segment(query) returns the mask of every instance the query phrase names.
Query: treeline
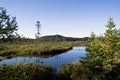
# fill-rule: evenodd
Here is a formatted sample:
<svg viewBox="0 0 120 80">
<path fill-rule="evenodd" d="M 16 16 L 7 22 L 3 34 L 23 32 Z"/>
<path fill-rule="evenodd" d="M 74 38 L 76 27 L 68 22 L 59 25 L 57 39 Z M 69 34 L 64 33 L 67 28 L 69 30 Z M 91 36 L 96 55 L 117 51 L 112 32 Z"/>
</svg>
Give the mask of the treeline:
<svg viewBox="0 0 120 80">
<path fill-rule="evenodd" d="M 89 37 L 77 38 L 69 37 L 65 37 L 61 35 L 51 35 L 47 36 L 44 36 L 39 38 L 40 41 L 88 41 Z"/>
</svg>

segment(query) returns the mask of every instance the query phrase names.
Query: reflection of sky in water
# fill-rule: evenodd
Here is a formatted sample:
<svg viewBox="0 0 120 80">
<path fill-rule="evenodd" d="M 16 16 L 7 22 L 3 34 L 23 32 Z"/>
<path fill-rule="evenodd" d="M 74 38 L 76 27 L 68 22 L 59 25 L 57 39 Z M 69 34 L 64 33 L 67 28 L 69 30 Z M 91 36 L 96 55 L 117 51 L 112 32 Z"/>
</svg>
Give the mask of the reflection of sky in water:
<svg viewBox="0 0 120 80">
<path fill-rule="evenodd" d="M 33 57 L 16 57 L 9 59 L 4 60 L 0 62 L 0 64 L 10 64 L 16 62 L 23 62 L 27 63 L 28 62 L 32 62 L 41 63 L 50 64 L 57 68 L 59 67 L 61 63 L 67 63 L 76 61 L 80 60 L 80 58 L 85 56 L 86 53 L 85 48 L 87 47 L 82 47 L 84 46 L 80 47 L 74 47 L 73 49 L 58 55 L 51 57 L 47 58 Z"/>
</svg>

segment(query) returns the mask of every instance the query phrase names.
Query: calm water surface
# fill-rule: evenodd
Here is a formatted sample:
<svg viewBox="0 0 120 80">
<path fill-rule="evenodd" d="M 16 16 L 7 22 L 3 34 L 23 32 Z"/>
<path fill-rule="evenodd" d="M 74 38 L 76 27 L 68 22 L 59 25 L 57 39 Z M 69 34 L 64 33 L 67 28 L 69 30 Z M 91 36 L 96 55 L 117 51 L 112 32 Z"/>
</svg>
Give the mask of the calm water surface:
<svg viewBox="0 0 120 80">
<path fill-rule="evenodd" d="M 43 64 L 50 64 L 54 66 L 56 68 L 61 67 L 59 66 L 63 63 L 68 63 L 76 61 L 78 61 L 82 58 L 80 57 L 85 57 L 87 52 L 86 51 L 85 49 L 87 48 L 84 46 L 78 46 L 76 47 L 72 47 L 74 48 L 66 52 L 61 53 L 61 54 L 46 58 L 38 57 L 24 57 L 26 56 L 18 57 L 14 57 L 10 59 L 6 59 L 2 61 L 0 61 L 0 64 L 11 64 L 17 62 L 24 62 L 25 63 L 30 62 L 34 62 L 39 64 L 43 63 L 41 64 L 45 63 Z"/>
</svg>

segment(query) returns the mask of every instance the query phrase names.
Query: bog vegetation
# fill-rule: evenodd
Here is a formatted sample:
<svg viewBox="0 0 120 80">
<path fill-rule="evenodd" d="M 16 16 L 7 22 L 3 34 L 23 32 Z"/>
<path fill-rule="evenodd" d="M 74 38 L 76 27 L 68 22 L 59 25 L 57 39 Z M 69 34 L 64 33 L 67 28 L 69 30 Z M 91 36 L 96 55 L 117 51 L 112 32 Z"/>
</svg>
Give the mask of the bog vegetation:
<svg viewBox="0 0 120 80">
<path fill-rule="evenodd" d="M 53 69 L 52 66 L 48 65 L 40 65 L 33 63 L 23 63 L 25 64 L 21 63 L 17 63 L 9 65 L 4 65 L 0 66 L 0 80 L 49 80 L 47 79 L 52 80 L 54 79 Z"/>
<path fill-rule="evenodd" d="M 90 38 L 85 38 L 81 40 L 69 38 L 62 37 L 58 35 L 57 36 L 57 37 L 52 38 L 51 37 L 32 39 L 23 38 L 19 35 L 16 32 L 18 28 L 17 22 L 15 17 L 11 17 L 6 11 L 4 8 L 0 8 L 0 56 L 1 60 L 5 58 L 22 55 L 29 55 L 27 56 L 34 55 L 49 54 L 68 50 L 69 49 L 73 46 L 78 45 L 87 45 L 87 56 L 81 60 L 77 62 L 66 64 L 62 64 L 60 69 L 56 71 L 52 66 L 48 65 L 32 63 L 19 63 L 3 65 L 0 66 L 0 80 L 49 80 L 98 80 L 120 80 L 120 34 L 120 30 L 116 28 L 115 29 L 115 24 L 113 20 L 114 19 L 110 17 L 106 25 L 106 30 L 103 36 L 96 36 L 93 31 Z M 49 38 L 49 42 L 47 41 Z M 59 38 L 57 38 L 60 37 L 60 41 Z"/>
<path fill-rule="evenodd" d="M 92 32 L 89 40 L 87 49 L 86 49 L 88 53 L 86 57 L 82 60 L 79 61 L 79 62 L 71 64 L 66 64 L 61 68 L 59 73 L 65 76 L 60 76 L 65 80 L 120 80 L 120 49 L 120 30 L 115 28 L 115 24 L 112 18 L 110 17 L 106 26 L 107 29 L 106 30 L 103 37 L 98 37 Z"/>
<path fill-rule="evenodd" d="M 34 43 L 20 44 L 1 44 L 0 47 L 0 58 L 1 60 L 5 58 L 8 58 L 18 56 L 37 56 L 48 55 L 52 55 L 50 56 L 54 55 L 64 52 L 73 48 L 71 47 L 75 45 L 79 45 L 83 44 L 84 46 L 84 43 L 80 41 L 71 42 L 63 41 L 61 42 L 43 42 L 35 44 Z"/>
</svg>

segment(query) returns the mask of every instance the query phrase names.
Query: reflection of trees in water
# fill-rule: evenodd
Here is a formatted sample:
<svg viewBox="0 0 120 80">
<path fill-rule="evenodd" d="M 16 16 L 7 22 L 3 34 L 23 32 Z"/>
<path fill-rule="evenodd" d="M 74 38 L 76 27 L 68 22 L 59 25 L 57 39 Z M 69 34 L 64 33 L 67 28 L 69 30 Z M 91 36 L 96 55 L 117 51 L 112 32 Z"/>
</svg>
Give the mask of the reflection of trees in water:
<svg viewBox="0 0 120 80">
<path fill-rule="evenodd" d="M 55 58 L 55 60 L 57 60 L 61 59 L 61 56 L 57 55 Z"/>
<path fill-rule="evenodd" d="M 26 58 L 24 56 L 23 61 L 24 62 L 26 62 Z"/>
<path fill-rule="evenodd" d="M 15 56 L 15 60 L 17 63 L 17 58 Z"/>
<path fill-rule="evenodd" d="M 44 64 L 43 60 L 42 62 L 40 58 L 35 58 L 35 59 L 32 57 L 27 58 L 25 57 L 20 57 L 20 61 L 18 57 L 15 57 L 14 60 L 11 60 L 10 63 L 11 64 L 15 62 L 16 63 L 17 62 L 21 62 L 25 63 L 30 62 L 34 62 L 38 64 Z M 4 61 L 3 64 L 6 64 L 6 61 Z"/>
<path fill-rule="evenodd" d="M 43 61 L 42 62 L 40 58 L 36 58 L 35 63 L 42 65 L 45 63 Z"/>
</svg>

